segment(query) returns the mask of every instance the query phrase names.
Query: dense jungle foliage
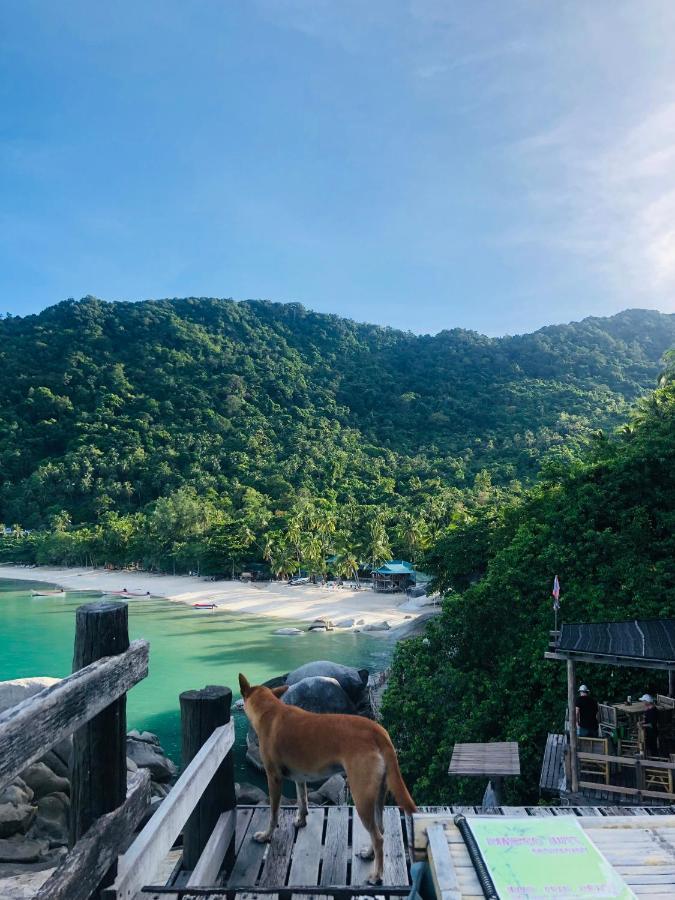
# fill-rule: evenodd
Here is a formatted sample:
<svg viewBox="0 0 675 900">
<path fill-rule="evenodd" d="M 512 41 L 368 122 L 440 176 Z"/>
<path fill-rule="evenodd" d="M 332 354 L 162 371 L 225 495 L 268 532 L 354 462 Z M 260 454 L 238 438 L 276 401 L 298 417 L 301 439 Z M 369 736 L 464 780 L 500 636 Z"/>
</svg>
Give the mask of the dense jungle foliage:
<svg viewBox="0 0 675 900">
<path fill-rule="evenodd" d="M 331 557 L 333 570 L 351 574 L 362 562 L 377 562 L 392 555 L 417 560 L 449 530 L 476 519 L 476 512 L 519 494 L 545 458 L 572 458 L 598 428 L 613 428 L 627 413 L 628 406 L 654 384 L 663 352 L 675 342 L 675 316 L 635 310 L 614 317 L 545 328 L 531 335 L 494 339 L 457 329 L 425 337 L 314 313 L 297 304 L 201 299 L 108 303 L 90 297 L 56 305 L 33 317 L 0 319 L 0 520 L 13 532 L 0 541 L 0 558 L 71 564 L 139 564 L 153 569 L 223 573 L 264 561 L 276 575 L 304 568 L 324 572 Z"/>
<path fill-rule="evenodd" d="M 452 779 L 446 773 L 455 741 L 516 740 L 520 745 L 523 778 L 510 780 L 510 801 L 537 802 L 537 783 L 547 732 L 562 732 L 566 705 L 566 670 L 562 663 L 543 660 L 553 622 L 551 591 L 554 574 L 560 574 L 562 622 L 592 622 L 675 616 L 675 387 L 672 367 L 657 391 L 640 402 L 632 418 L 611 440 L 600 435 L 581 458 L 547 464 L 538 483 L 515 503 L 483 506 L 476 515 L 445 533 L 430 552 L 425 563 L 447 594 L 442 613 L 427 629 L 426 637 L 398 643 L 392 678 L 384 703 L 385 721 L 399 750 L 402 766 L 418 803 L 480 802 L 484 782 Z M 577 666 L 579 676 L 601 701 L 649 692 L 668 693 L 667 673 L 597 666 Z"/>
</svg>

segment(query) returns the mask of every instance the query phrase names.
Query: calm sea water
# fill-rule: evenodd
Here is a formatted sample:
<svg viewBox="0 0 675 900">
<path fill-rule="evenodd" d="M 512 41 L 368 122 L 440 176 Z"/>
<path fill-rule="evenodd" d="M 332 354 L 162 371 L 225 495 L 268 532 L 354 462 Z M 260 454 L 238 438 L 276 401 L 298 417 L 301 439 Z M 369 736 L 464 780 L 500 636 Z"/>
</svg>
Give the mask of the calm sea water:
<svg viewBox="0 0 675 900">
<path fill-rule="evenodd" d="M 385 638 L 353 633 L 308 633 L 294 637 L 274 636 L 272 630 L 289 623 L 221 611 L 195 610 L 185 605 L 154 598 L 129 600 L 130 639 L 144 637 L 150 642 L 150 675 L 128 694 L 128 727 L 151 730 L 159 736 L 168 755 L 180 762 L 180 719 L 178 695 L 183 691 L 211 684 L 227 685 L 238 696 L 237 672 L 242 671 L 255 684 L 317 659 L 325 659 L 377 671 L 387 666 L 394 644 Z M 96 595 L 68 594 L 64 597 L 31 597 L 31 589 L 45 586 L 35 583 L 0 580 L 0 680 L 41 675 L 63 677 L 71 672 L 76 608 L 81 604 L 100 598 Z M 251 768 L 243 764 L 246 724 L 244 714 L 234 714 L 237 733 L 236 764 L 239 778 L 255 782 Z"/>
</svg>

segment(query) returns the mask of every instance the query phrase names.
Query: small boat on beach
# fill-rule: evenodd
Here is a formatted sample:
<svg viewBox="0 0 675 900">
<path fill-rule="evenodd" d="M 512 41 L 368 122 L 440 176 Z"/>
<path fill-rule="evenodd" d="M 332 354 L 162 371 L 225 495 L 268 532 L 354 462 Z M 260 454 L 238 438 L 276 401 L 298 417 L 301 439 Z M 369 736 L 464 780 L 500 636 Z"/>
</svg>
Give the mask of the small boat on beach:
<svg viewBox="0 0 675 900">
<path fill-rule="evenodd" d="M 47 591 L 32 590 L 31 593 L 32 596 L 46 597 L 53 596 L 65 596 L 66 593 L 64 589 L 60 589 L 58 590 L 45 590 Z"/>
<path fill-rule="evenodd" d="M 213 603 L 195 603 L 191 606 L 196 609 L 213 609 L 217 608 L 217 604 Z"/>
<path fill-rule="evenodd" d="M 141 597 L 145 597 L 150 596 L 150 592 L 120 590 L 122 591 L 106 591 L 105 594 L 107 596 L 111 596 L 123 598 Z"/>
</svg>

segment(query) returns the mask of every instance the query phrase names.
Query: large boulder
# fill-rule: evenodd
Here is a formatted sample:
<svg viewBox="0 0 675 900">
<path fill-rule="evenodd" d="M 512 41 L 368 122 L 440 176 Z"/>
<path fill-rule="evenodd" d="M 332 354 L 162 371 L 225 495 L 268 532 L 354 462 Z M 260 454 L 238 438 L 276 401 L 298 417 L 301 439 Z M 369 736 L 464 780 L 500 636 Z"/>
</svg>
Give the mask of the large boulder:
<svg viewBox="0 0 675 900">
<path fill-rule="evenodd" d="M 15 805 L 26 804 L 30 804 L 33 799 L 33 792 L 19 776 L 0 792 L 0 805 L 11 803 Z"/>
<path fill-rule="evenodd" d="M 49 847 L 49 842 L 41 840 L 25 839 L 19 840 L 13 839 L 0 839 L 0 863 L 33 863 L 38 862 L 47 854 Z M 5 898 L 7 894 L 1 892 L 0 897 Z"/>
<path fill-rule="evenodd" d="M 6 711 L 5 710 L 22 702 L 22 701 L 46 688 L 57 683 L 61 679 L 44 676 L 30 678 L 14 679 L 0 682 L 0 712 Z"/>
<path fill-rule="evenodd" d="M 243 782 L 235 784 L 235 793 L 238 804 L 247 805 L 256 805 L 261 802 L 268 803 L 267 795 L 264 790 L 252 784 Z"/>
<path fill-rule="evenodd" d="M 21 803 L 15 804 L 11 802 L 0 804 L 0 838 L 7 838 L 19 834 L 25 834 L 35 818 L 37 807 L 28 803 Z"/>
<path fill-rule="evenodd" d="M 160 783 L 170 781 L 177 773 L 177 769 L 174 763 L 164 755 L 160 747 L 155 744 L 127 736 L 127 756 L 135 763 L 138 768 L 146 768 L 150 770 L 152 780 Z"/>
<path fill-rule="evenodd" d="M 33 790 L 34 798 L 38 800 L 46 795 L 59 792 L 67 794 L 70 794 L 70 783 L 68 778 L 58 776 L 43 762 L 38 762 L 33 764 L 23 771 L 21 776 L 26 785 Z"/>
<path fill-rule="evenodd" d="M 68 795 L 61 792 L 56 792 L 41 798 L 38 802 L 38 812 L 30 833 L 30 837 L 49 841 L 50 847 L 68 846 L 69 828 L 70 802 Z"/>
<path fill-rule="evenodd" d="M 287 685 L 293 685 L 305 679 L 312 677 L 324 677 L 334 679 L 353 702 L 358 703 L 367 685 L 368 675 L 367 670 L 360 670 L 329 661 L 321 660 L 308 663 L 291 672 L 287 677 L 286 681 Z"/>
<path fill-rule="evenodd" d="M 290 684 L 288 689 L 281 697 L 283 703 L 295 706 L 313 713 L 331 713 L 356 714 L 356 708 L 348 695 L 335 678 L 321 675 L 312 675 Z"/>
</svg>

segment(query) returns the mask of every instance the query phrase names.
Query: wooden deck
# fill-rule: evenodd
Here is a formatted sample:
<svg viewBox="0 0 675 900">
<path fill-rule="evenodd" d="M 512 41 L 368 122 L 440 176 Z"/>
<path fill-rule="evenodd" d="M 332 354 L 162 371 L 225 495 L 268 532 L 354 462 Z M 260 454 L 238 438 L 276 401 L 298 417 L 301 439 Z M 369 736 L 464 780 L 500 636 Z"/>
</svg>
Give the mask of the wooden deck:
<svg viewBox="0 0 675 900">
<path fill-rule="evenodd" d="M 665 808 L 661 811 L 633 808 L 627 816 L 628 809 L 578 807 L 574 808 L 504 807 L 499 813 L 507 816 L 528 815 L 575 815 L 584 830 L 598 849 L 637 897 L 645 896 L 645 900 L 672 900 L 675 895 L 675 822 L 674 807 Z M 414 816 L 415 855 L 428 858 L 438 898 L 451 898 L 455 900 L 483 900 L 484 895 L 463 838 L 451 816 L 441 814 L 439 809 L 429 809 Z"/>
<path fill-rule="evenodd" d="M 359 850 L 369 845 L 369 838 L 352 806 L 309 808 L 306 828 L 298 829 L 294 826 L 295 806 L 280 809 L 279 824 L 269 845 L 258 843 L 253 838 L 254 833 L 265 828 L 269 820 L 269 806 L 254 807 L 239 807 L 237 811 L 234 864 L 228 879 L 224 880 L 221 875 L 215 879 L 207 896 L 244 900 L 284 898 L 284 887 L 289 889 L 289 896 L 303 900 L 308 894 L 292 894 L 292 887 L 316 887 L 316 893 L 308 895 L 314 900 L 323 897 L 321 886 L 334 889 L 341 886 L 353 891 L 355 887 L 379 896 L 388 895 L 387 886 L 399 888 L 398 894 L 408 894 L 406 887 L 410 883 L 408 853 L 404 837 L 405 829 L 401 813 L 397 807 L 386 807 L 384 813 L 384 870 L 383 887 L 366 886 L 366 879 L 372 867 L 372 861 L 360 859 Z M 138 899 L 197 898 L 187 886 L 192 873 L 183 870 L 176 878 L 169 879 L 172 891 L 139 894 Z M 270 895 L 270 888 L 278 888 Z"/>
</svg>

